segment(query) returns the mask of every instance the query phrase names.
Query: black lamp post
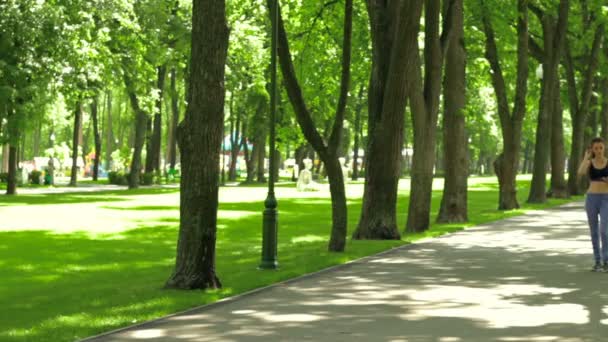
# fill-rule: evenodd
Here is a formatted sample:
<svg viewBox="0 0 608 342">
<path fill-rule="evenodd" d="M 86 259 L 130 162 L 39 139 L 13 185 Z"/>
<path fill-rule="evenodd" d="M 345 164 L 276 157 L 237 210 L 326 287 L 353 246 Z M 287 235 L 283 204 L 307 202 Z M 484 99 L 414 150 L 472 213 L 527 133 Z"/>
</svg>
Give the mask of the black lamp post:
<svg viewBox="0 0 608 342">
<path fill-rule="evenodd" d="M 270 126 L 269 149 L 270 150 L 269 163 L 268 195 L 265 201 L 265 208 L 263 216 L 263 227 L 262 260 L 259 269 L 275 269 L 278 267 L 277 254 L 277 218 L 278 214 L 277 207 L 277 202 L 274 191 L 275 176 L 274 172 L 276 160 L 275 155 L 275 125 L 277 90 L 277 47 L 278 25 L 278 0 L 271 0 L 270 16 L 271 18 L 271 68 L 270 101 L 271 99 L 269 126 Z"/>
</svg>

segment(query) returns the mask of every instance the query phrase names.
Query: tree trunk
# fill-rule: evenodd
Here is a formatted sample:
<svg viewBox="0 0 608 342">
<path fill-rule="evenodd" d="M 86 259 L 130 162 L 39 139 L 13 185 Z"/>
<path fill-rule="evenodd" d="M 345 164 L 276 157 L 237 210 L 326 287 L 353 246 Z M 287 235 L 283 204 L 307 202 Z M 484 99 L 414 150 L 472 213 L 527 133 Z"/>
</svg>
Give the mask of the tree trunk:
<svg viewBox="0 0 608 342">
<path fill-rule="evenodd" d="M 526 174 L 532 168 L 531 163 L 532 165 L 531 154 L 532 144 L 530 140 L 526 139 L 525 143 L 524 152 L 524 159 L 522 167 L 522 173 Z"/>
<path fill-rule="evenodd" d="M 0 170 L 0 172 L 8 172 L 9 166 L 9 145 L 10 144 L 6 143 L 2 145 L 2 162 Z"/>
<path fill-rule="evenodd" d="M 463 0 L 457 0 L 454 5 L 453 26 L 453 35 L 450 41 L 446 56 L 447 60 L 444 82 L 444 91 L 445 109 L 443 117 L 444 147 L 444 153 L 445 163 L 443 196 L 437 221 L 442 223 L 463 222 L 468 221 L 467 204 L 468 159 L 464 108 L 466 104 L 466 52 L 464 44 L 464 17 Z"/>
<path fill-rule="evenodd" d="M 9 145 L 8 162 L 8 171 L 7 188 L 6 195 L 14 195 L 18 192 L 16 191 L 17 185 L 17 166 L 18 162 L 17 153 L 17 147 L 11 144 Z"/>
<path fill-rule="evenodd" d="M 229 172 L 228 180 L 233 182 L 237 180 L 237 170 L 236 170 L 239 152 L 240 152 L 240 135 L 241 117 L 240 113 L 235 113 L 233 103 L 233 95 L 231 95 L 230 105 L 231 115 L 230 113 L 231 121 L 230 140 L 231 144 Z M 234 120 L 236 115 L 236 121 Z"/>
<path fill-rule="evenodd" d="M 151 171 L 159 173 L 161 170 L 161 161 L 160 163 L 161 149 L 162 115 L 163 100 L 165 84 L 166 69 L 166 65 L 162 65 L 157 68 L 157 88 L 159 92 L 159 97 L 156 101 L 156 111 L 154 116 L 154 120 L 151 141 L 151 150 L 150 148 L 151 155 L 150 159 L 151 167 Z"/>
<path fill-rule="evenodd" d="M 149 115 L 140 107 L 139 100 L 134 90 L 133 86 L 129 77 L 125 74 L 125 83 L 133 112 L 135 116 L 135 135 L 133 141 L 133 154 L 131 162 L 128 183 L 130 189 L 139 188 L 141 168 L 141 156 L 146 136 L 147 129 L 147 125 L 149 121 Z"/>
<path fill-rule="evenodd" d="M 99 130 L 98 117 L 98 99 L 99 98 L 95 97 L 91 105 L 91 114 L 93 123 L 94 135 L 95 153 L 95 157 L 92 175 L 93 181 L 98 181 L 99 168 L 101 156 L 101 138 Z"/>
<path fill-rule="evenodd" d="M 41 136 L 42 126 L 42 119 L 37 121 L 35 130 L 33 148 L 33 155 L 34 157 L 38 157 L 40 153 Z"/>
<path fill-rule="evenodd" d="M 244 158 L 246 166 L 246 183 L 250 183 L 253 182 L 254 171 L 255 165 L 255 156 L 253 155 L 253 151 L 250 150 L 248 144 L 247 139 L 245 136 L 248 131 L 249 133 L 247 122 L 248 121 L 244 120 L 242 128 L 242 134 L 241 145 L 244 152 Z"/>
<path fill-rule="evenodd" d="M 145 141 L 146 155 L 144 167 L 144 173 L 149 173 L 153 172 L 153 146 L 152 142 L 153 132 L 153 117 L 146 116 L 146 128 Z"/>
<path fill-rule="evenodd" d="M 454 1 L 447 3 L 443 24 L 443 33 L 440 33 L 440 23 L 441 1 L 437 0 L 426 0 L 425 7 L 424 82 L 420 70 L 422 65 L 418 53 L 414 54 L 413 58 L 417 65 L 411 77 L 412 83 L 410 94 L 414 141 L 412 162 L 410 196 L 406 227 L 405 231 L 414 233 L 427 230 L 430 225 L 430 215 L 433 175 L 433 170 L 435 163 L 436 136 L 442 76 L 445 52 L 449 43 L 452 29 L 451 24 L 456 5 Z"/>
<path fill-rule="evenodd" d="M 177 79 L 175 66 L 171 70 L 171 101 L 172 117 L 171 124 L 168 136 L 169 136 L 168 142 L 169 144 L 169 155 L 170 169 L 175 169 L 177 158 L 177 149 L 176 132 L 179 121 L 179 110 L 178 101 L 179 95 L 177 90 L 176 79 Z"/>
<path fill-rule="evenodd" d="M 215 270 L 218 196 L 219 156 L 223 138 L 224 109 L 225 91 L 224 84 L 229 32 L 226 21 L 225 0 L 195 0 L 193 6 L 192 42 L 190 87 L 186 117 L 178 127 L 178 141 L 182 158 L 182 173 L 180 199 L 180 227 L 175 270 L 166 284 L 167 288 L 192 289 L 220 288 L 221 284 Z"/>
<path fill-rule="evenodd" d="M 73 133 L 72 156 L 72 161 L 71 176 L 69 185 L 74 187 L 77 186 L 77 181 L 78 167 L 77 163 L 79 155 L 78 154 L 78 149 L 81 131 L 82 131 L 82 106 L 80 102 L 76 103 L 76 108 L 74 116 L 74 129 Z"/>
<path fill-rule="evenodd" d="M 352 0 L 345 0 L 345 9 L 341 67 L 341 73 L 340 92 L 334 121 L 330 136 L 326 145 L 314 124 L 311 114 L 304 100 L 301 89 L 295 73 L 283 20 L 279 10 L 278 31 L 278 56 L 287 92 L 299 125 L 306 139 L 313 147 L 323 161 L 329 165 L 333 173 L 329 180 L 332 202 L 332 229 L 328 247 L 329 251 L 341 252 L 345 249 L 347 228 L 346 211 L 346 199 L 344 193 L 343 177 L 338 159 L 338 151 L 342 137 L 343 124 L 350 80 L 352 37 Z M 273 1 L 268 0 L 269 9 Z M 269 153 L 276 153 L 274 150 Z"/>
<path fill-rule="evenodd" d="M 259 139 L 259 143 L 258 146 L 253 148 L 258 148 L 257 159 L 258 157 L 257 166 L 257 182 L 262 183 L 266 183 L 265 173 L 266 145 L 267 137 L 267 133 L 265 130 L 264 133 Z"/>
<path fill-rule="evenodd" d="M 359 157 L 360 139 L 361 123 L 361 117 L 364 103 L 363 100 L 365 88 L 362 84 L 359 89 L 358 102 L 355 111 L 354 136 L 353 159 L 352 180 L 357 181 L 359 177 L 359 165 L 358 161 Z"/>
<path fill-rule="evenodd" d="M 585 71 L 583 84 L 580 101 L 578 98 L 572 56 L 568 41 L 566 39 L 566 54 L 565 62 L 567 75 L 568 89 L 571 107 L 572 131 L 571 150 L 568 165 L 568 187 L 570 195 L 580 195 L 583 191 L 581 181 L 577 175 L 578 164 L 582 158 L 584 147 L 584 131 L 591 99 L 595 73 L 599 65 L 599 54 L 604 33 L 604 28 L 602 23 L 597 28 L 595 34 L 591 52 L 586 63 L 587 68 Z"/>
<path fill-rule="evenodd" d="M 106 133 L 105 131 L 106 139 L 106 168 L 109 172 L 111 169 L 111 163 L 112 159 L 111 155 L 114 149 L 115 138 L 113 130 L 112 113 L 113 108 L 112 105 L 112 92 L 108 90 L 107 95 L 107 101 L 106 106 L 107 116 Z"/>
<path fill-rule="evenodd" d="M 601 96 L 601 110 L 600 114 L 601 130 L 600 136 L 605 140 L 603 141 L 608 141 L 608 76 L 606 76 L 602 79 L 600 88 Z M 608 47 L 605 47 L 605 51 L 608 51 Z"/>
<path fill-rule="evenodd" d="M 521 136 L 523 120 L 526 112 L 526 103 L 528 72 L 528 0 L 518 0 L 517 5 L 518 14 L 517 19 L 518 44 L 517 49 L 517 78 L 515 92 L 515 98 L 512 114 L 510 111 L 505 82 L 499 59 L 494 33 L 487 7 L 482 6 L 482 14 L 483 28 L 486 39 L 486 58 L 490 64 L 492 82 L 495 92 L 498 105 L 498 110 L 503 138 L 503 150 L 494 163 L 494 167 L 499 183 L 499 210 L 509 210 L 519 208 L 516 191 L 516 177 L 518 169 Z"/>
<path fill-rule="evenodd" d="M 549 195 L 554 198 L 569 198 L 568 188 L 564 174 L 566 159 L 564 141 L 563 116 L 563 110 L 561 100 L 560 81 L 554 83 L 556 89 L 554 90 L 555 94 L 554 99 L 552 127 L 551 140 L 551 177 Z"/>
<path fill-rule="evenodd" d="M 344 176 L 337 155 L 330 156 L 325 163 L 329 181 L 332 206 L 332 222 L 333 228 L 331 232 L 330 243 L 328 247 L 329 251 L 343 251 L 345 247 L 345 239 L 347 232 L 347 214 L 346 195 L 344 181 Z"/>
<path fill-rule="evenodd" d="M 553 15 L 549 14 L 532 4 L 531 7 L 541 22 L 543 30 L 543 46 L 544 52 L 542 60 L 543 75 L 536 136 L 532 183 L 527 203 L 546 203 L 546 180 L 547 164 L 552 151 L 551 144 L 554 140 L 551 135 L 554 127 L 552 123 L 556 107 L 555 98 L 560 96 L 559 91 L 559 75 L 558 70 L 564 44 L 568 22 L 569 0 L 560 0 L 558 19 L 556 23 Z"/>
<path fill-rule="evenodd" d="M 353 239 L 400 239 L 400 235 L 396 222 L 396 213 L 397 191 L 400 173 L 401 152 L 403 141 L 404 115 L 408 92 L 408 79 L 416 67 L 414 56 L 418 54 L 417 39 L 423 2 L 418 0 L 405 3 L 391 2 L 388 7 L 384 1 L 369 0 L 368 9 L 371 23 L 372 49 L 372 71 L 369 90 L 368 144 L 366 152 L 366 167 L 363 203 L 361 215 L 358 226 L 353 235 Z"/>
<path fill-rule="evenodd" d="M 560 80 L 553 80 L 554 73 L 549 62 L 543 62 L 543 80 L 541 86 L 541 93 L 536 133 L 536 138 L 533 167 L 533 173 L 529 195 L 527 203 L 542 203 L 546 202 L 546 174 L 550 153 L 550 146 L 552 139 L 551 135 L 553 104 L 554 104 L 553 91 L 555 87 L 553 83 Z M 545 40 L 549 39 L 547 30 L 545 30 Z"/>
<path fill-rule="evenodd" d="M 81 155 L 83 163 L 83 169 L 86 169 L 87 161 L 87 152 L 90 151 L 89 144 L 90 139 L 89 139 L 91 131 L 91 121 L 89 121 L 85 131 L 82 127 L 79 136 L 79 145 L 82 146 L 81 151 L 82 155 Z M 84 118 L 81 119 L 84 121 Z M 84 111 L 83 114 L 84 116 Z"/>
</svg>

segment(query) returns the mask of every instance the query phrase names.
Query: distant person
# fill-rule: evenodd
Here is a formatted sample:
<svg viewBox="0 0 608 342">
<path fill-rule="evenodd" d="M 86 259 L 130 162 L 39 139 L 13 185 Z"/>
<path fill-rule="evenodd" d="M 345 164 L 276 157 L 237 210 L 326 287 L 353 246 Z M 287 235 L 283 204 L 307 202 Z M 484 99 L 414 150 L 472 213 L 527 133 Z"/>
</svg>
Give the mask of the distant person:
<svg viewBox="0 0 608 342">
<path fill-rule="evenodd" d="M 608 160 L 605 155 L 605 144 L 603 138 L 594 138 L 585 152 L 584 157 L 579 167 L 578 172 L 579 176 L 587 175 L 589 179 L 589 187 L 586 193 L 585 207 L 589 224 L 595 262 L 592 271 L 597 272 L 608 271 Z"/>
</svg>

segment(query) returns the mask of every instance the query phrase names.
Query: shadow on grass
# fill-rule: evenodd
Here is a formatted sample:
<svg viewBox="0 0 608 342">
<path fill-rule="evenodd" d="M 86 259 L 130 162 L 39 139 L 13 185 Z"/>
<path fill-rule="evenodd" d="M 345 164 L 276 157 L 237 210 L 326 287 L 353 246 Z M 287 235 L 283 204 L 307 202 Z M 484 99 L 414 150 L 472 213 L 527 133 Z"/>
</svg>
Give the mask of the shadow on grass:
<svg viewBox="0 0 608 342">
<path fill-rule="evenodd" d="M 389 249 L 423 237 L 440 235 L 460 230 L 470 225 L 511 217 L 521 212 L 501 212 L 495 210 L 497 200 L 496 191 L 486 190 L 472 191 L 469 196 L 469 213 L 472 223 L 435 225 L 423 234 L 404 236 L 402 241 L 348 241 L 345 253 L 327 253 L 327 243 L 331 227 L 331 204 L 329 198 L 279 199 L 279 270 L 275 272 L 264 272 L 256 270 L 260 260 L 263 203 L 220 203 L 217 239 L 217 272 L 225 288 L 219 291 L 191 292 L 161 290 L 173 269 L 179 221 L 178 217 L 166 217 L 160 220 L 165 224 L 143 225 L 137 229 L 92 238 L 88 233 L 54 234 L 50 231 L 0 232 L 0 270 L 2 274 L 0 285 L 0 306 L 12 313 L 0 322 L 0 340 L 15 341 L 70 341 L 134 323 L 155 318 L 191 307 L 215 301 L 219 299 Z M 21 203 L 46 204 L 120 201 L 131 195 L 166 193 L 178 191 L 174 189 L 141 189 L 134 191 L 110 191 L 101 193 L 90 193 L 35 196 L 17 196 L 10 199 L 28 198 Z M 361 199 L 351 199 L 348 206 L 349 237 L 355 228 L 361 209 Z M 138 206 L 121 208 L 109 206 L 117 210 L 178 210 L 178 206 Z M 400 196 L 398 208 L 398 223 L 405 224 L 408 197 Z M 432 213 L 436 213 L 439 205 L 440 191 L 433 193 Z M 553 201 L 543 207 L 567 202 Z M 233 215 L 222 215 L 222 211 Z"/>
<path fill-rule="evenodd" d="M 0 206 L 5 205 L 21 205 L 25 204 L 32 205 L 63 204 L 93 203 L 96 202 L 117 202 L 126 201 L 129 197 L 141 195 L 152 195 L 174 193 L 179 192 L 179 189 L 165 188 L 148 188 L 146 189 L 120 190 L 107 190 L 91 192 L 80 192 L 60 193 L 33 195 L 13 195 L 15 196 L 0 195 Z"/>
</svg>

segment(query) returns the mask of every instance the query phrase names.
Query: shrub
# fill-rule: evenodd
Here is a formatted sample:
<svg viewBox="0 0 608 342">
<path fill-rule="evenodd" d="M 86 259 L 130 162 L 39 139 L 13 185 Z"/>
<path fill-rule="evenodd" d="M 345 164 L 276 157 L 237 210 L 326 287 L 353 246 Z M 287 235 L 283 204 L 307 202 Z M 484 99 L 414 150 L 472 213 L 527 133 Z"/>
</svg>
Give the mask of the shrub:
<svg viewBox="0 0 608 342">
<path fill-rule="evenodd" d="M 153 172 L 148 172 L 150 173 L 146 173 L 140 174 L 140 184 L 143 185 L 151 185 L 155 182 L 154 181 L 155 176 Z"/>
<path fill-rule="evenodd" d="M 113 171 L 112 171 L 108 173 L 108 180 L 110 184 L 121 185 L 127 185 L 128 183 L 127 175 L 121 172 Z"/>
<path fill-rule="evenodd" d="M 7 183 L 8 181 L 8 173 L 0 173 L 0 183 Z"/>
<path fill-rule="evenodd" d="M 33 170 L 29 175 L 29 179 L 30 183 L 35 185 L 39 185 L 41 184 L 41 180 L 42 172 L 37 170 Z"/>
</svg>

